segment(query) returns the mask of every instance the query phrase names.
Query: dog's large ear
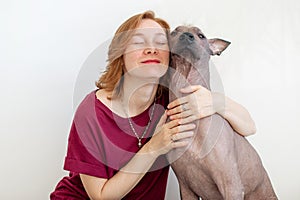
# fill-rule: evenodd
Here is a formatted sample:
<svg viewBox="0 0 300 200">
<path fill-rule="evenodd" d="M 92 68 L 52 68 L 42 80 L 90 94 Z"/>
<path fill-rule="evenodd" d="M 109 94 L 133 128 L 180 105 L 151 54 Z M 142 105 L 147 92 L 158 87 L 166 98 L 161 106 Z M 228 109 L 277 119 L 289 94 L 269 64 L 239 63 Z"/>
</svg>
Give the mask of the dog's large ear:
<svg viewBox="0 0 300 200">
<path fill-rule="evenodd" d="M 210 51 L 211 49 L 211 55 L 216 55 L 220 56 L 221 54 L 231 43 L 227 41 L 221 39 L 215 38 L 214 39 L 210 39 L 208 40 Z"/>
</svg>

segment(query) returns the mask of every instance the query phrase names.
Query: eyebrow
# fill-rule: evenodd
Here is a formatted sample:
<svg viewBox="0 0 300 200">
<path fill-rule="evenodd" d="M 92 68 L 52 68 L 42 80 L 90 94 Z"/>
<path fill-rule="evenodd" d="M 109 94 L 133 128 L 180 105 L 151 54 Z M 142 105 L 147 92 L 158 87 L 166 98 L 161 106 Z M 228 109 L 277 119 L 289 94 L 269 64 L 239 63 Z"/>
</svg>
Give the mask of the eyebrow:
<svg viewBox="0 0 300 200">
<path fill-rule="evenodd" d="M 134 36 L 131 37 L 138 36 L 143 36 L 146 34 L 140 33 L 139 32 L 132 35 Z M 160 37 L 160 35 L 165 36 L 167 35 L 164 33 L 155 33 L 155 35 L 159 35 Z"/>
</svg>

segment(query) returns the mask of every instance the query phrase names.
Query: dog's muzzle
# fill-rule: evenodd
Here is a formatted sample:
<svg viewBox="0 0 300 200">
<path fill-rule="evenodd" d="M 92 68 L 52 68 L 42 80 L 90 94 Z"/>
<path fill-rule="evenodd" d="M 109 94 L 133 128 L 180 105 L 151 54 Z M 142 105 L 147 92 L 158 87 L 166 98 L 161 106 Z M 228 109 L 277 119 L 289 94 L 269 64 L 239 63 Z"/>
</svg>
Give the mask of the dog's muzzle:
<svg viewBox="0 0 300 200">
<path fill-rule="evenodd" d="M 195 37 L 192 33 L 186 32 L 182 32 L 177 39 L 177 41 L 174 45 L 172 51 L 173 51 L 172 53 L 176 54 L 184 58 L 189 60 L 192 59 L 200 59 L 199 54 L 199 48 L 197 45 L 197 43 Z"/>
<path fill-rule="evenodd" d="M 179 37 L 179 41 L 183 44 L 186 43 L 188 45 L 194 42 L 195 38 L 194 38 L 193 34 L 192 34 L 188 32 L 186 32 L 182 33 Z"/>
</svg>

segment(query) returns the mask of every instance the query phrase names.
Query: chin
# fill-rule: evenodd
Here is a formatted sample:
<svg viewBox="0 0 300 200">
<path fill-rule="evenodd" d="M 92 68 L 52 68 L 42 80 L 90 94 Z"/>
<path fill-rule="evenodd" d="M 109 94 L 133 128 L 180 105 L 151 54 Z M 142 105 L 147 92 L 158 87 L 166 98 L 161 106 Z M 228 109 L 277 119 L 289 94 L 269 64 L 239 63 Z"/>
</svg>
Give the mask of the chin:
<svg viewBox="0 0 300 200">
<path fill-rule="evenodd" d="M 165 75 L 167 71 L 168 67 L 169 66 L 163 65 L 152 65 L 148 64 L 150 65 L 146 65 L 136 68 L 130 72 L 130 73 L 140 77 L 152 79 L 158 79 Z"/>
<path fill-rule="evenodd" d="M 151 65 L 153 66 L 149 66 L 145 69 L 145 73 L 148 72 L 150 76 L 150 74 L 161 76 L 163 76 L 166 72 L 168 68 L 168 66 L 164 65 Z"/>
</svg>

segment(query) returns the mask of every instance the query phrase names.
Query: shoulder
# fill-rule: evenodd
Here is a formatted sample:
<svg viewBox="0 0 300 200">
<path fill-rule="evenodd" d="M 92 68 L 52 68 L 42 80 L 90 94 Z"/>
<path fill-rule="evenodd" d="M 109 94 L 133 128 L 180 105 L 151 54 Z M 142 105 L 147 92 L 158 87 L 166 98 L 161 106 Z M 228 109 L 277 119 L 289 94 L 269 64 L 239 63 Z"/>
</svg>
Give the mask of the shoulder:
<svg viewBox="0 0 300 200">
<path fill-rule="evenodd" d="M 84 113 L 88 112 L 89 109 L 93 107 L 94 104 L 95 106 L 95 95 L 96 91 L 95 90 L 91 92 L 85 96 L 85 97 L 78 106 L 76 112 L 76 113 L 80 112 L 84 112 Z"/>
<path fill-rule="evenodd" d="M 97 101 L 98 100 L 102 102 L 105 106 L 110 107 L 111 101 L 106 97 L 111 96 L 111 93 L 106 91 L 107 90 L 101 89 L 97 90 L 95 93 Z"/>
<path fill-rule="evenodd" d="M 78 122 L 91 121 L 88 119 L 95 118 L 96 114 L 96 111 L 95 107 L 97 98 L 96 99 L 96 94 L 97 90 L 93 90 L 93 91 L 86 95 L 85 97 L 78 106 L 75 113 L 74 117 L 74 121 L 78 123 Z"/>
<path fill-rule="evenodd" d="M 93 90 L 93 91 L 86 95 L 84 99 L 81 102 L 77 108 L 76 112 L 82 112 L 86 113 L 90 111 L 90 109 L 94 109 L 94 107 L 99 100 L 105 105 L 109 105 L 109 101 L 107 98 L 108 94 L 109 95 L 106 91 L 102 90 Z"/>
</svg>

